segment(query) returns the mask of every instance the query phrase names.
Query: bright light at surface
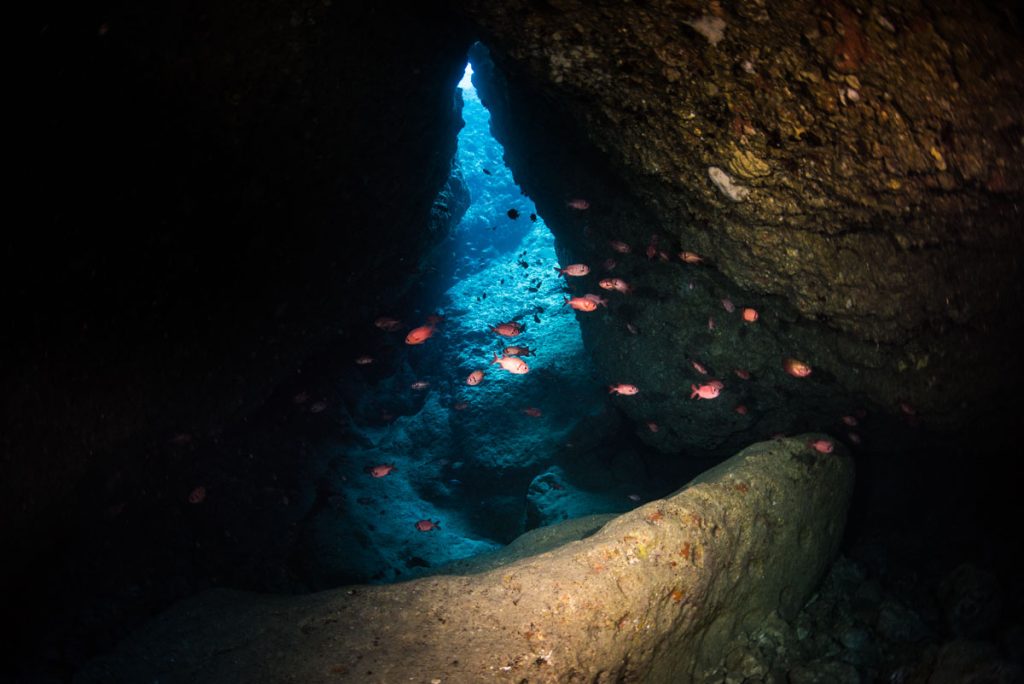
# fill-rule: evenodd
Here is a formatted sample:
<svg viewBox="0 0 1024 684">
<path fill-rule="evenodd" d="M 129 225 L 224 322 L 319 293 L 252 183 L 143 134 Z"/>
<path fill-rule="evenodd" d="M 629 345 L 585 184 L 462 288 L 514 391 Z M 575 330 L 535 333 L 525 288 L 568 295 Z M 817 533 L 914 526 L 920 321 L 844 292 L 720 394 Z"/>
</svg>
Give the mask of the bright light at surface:
<svg viewBox="0 0 1024 684">
<path fill-rule="evenodd" d="M 472 90 L 473 86 L 471 81 L 471 77 L 473 72 L 471 65 L 467 63 L 464 74 L 462 78 L 457 86 L 465 90 Z"/>
</svg>

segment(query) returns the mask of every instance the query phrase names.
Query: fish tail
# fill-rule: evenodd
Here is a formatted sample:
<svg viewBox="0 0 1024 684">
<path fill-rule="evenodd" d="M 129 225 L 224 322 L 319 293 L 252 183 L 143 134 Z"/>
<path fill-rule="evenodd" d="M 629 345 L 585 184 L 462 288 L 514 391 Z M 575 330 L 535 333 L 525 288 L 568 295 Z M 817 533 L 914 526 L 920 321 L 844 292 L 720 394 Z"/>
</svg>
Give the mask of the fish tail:
<svg viewBox="0 0 1024 684">
<path fill-rule="evenodd" d="M 698 392 L 697 388 L 695 385 L 691 384 L 691 393 L 690 397 L 691 399 L 697 396 Z"/>
</svg>

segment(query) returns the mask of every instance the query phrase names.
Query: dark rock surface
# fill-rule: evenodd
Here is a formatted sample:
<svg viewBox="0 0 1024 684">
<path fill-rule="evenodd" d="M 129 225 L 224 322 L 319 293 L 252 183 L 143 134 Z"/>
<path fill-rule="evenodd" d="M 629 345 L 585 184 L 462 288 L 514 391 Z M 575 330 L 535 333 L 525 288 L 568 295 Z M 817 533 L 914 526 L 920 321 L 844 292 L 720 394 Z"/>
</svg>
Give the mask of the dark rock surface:
<svg viewBox="0 0 1024 684">
<path fill-rule="evenodd" d="M 288 599 L 216 590 L 182 604 L 127 641 L 111 656 L 94 662 L 78 677 L 81 682 L 119 681 L 210 682 L 239 679 L 252 682 L 389 681 L 691 681 L 719 658 L 742 629 L 751 629 L 773 613 L 794 617 L 837 551 L 853 484 L 853 461 L 846 453 L 820 454 L 808 448 L 809 435 L 755 445 L 703 475 L 677 493 L 618 517 L 583 539 L 480 574 L 428 578 L 391 586 L 348 588 Z"/>
<path fill-rule="evenodd" d="M 180 433 L 206 436 L 254 410 L 315 351 L 331 340 L 342 347 L 358 344 L 349 321 L 373 316 L 406 295 L 420 257 L 445 234 L 444 214 L 457 221 L 459 212 L 433 211 L 436 230 L 426 230 L 437 194 L 448 179 L 461 117 L 452 93 L 464 67 L 469 34 L 461 23 L 413 4 L 395 15 L 357 3 L 271 1 L 255 3 L 224 2 L 210 8 L 170 2 L 142 11 L 131 3 L 53 3 L 40 7 L 32 54 L 33 80 L 22 102 L 37 149 L 26 161 L 34 223 L 8 237 L 1 270 L 11 306 L 3 320 L 2 534 L 13 539 L 29 519 L 60 513 L 50 508 L 92 468 L 110 465 L 117 452 L 130 451 L 132 460 L 160 458 L 155 448 Z"/>
<path fill-rule="evenodd" d="M 581 256 L 591 256 L 563 202 L 578 194 L 594 200 L 585 222 L 607 257 L 606 240 L 619 238 L 641 252 L 653 234 L 672 258 L 681 249 L 697 252 L 723 276 L 717 283 L 739 303 L 760 309 L 762 327 L 770 329 L 770 370 L 778 372 L 778 351 L 804 359 L 844 389 L 870 397 L 888 412 L 909 401 L 933 423 L 963 420 L 964 404 L 976 412 L 1022 368 L 1015 350 L 1022 326 L 1020 263 L 1024 156 L 1024 66 L 1018 16 L 997 6 L 915 2 L 883 7 L 873 3 L 652 2 L 591 5 L 572 1 L 547 3 L 542 10 L 526 0 L 501 3 L 466 1 L 465 5 L 508 82 L 491 91 L 491 108 L 508 112 L 496 121 L 518 176 L 558 234 Z M 677 298 L 687 279 L 676 272 L 651 282 L 664 299 Z M 680 312 L 658 317 L 667 325 L 691 328 L 698 316 Z M 613 356 L 624 344 L 606 336 L 591 346 Z M 697 354 L 705 346 L 689 338 L 676 353 Z"/>
</svg>

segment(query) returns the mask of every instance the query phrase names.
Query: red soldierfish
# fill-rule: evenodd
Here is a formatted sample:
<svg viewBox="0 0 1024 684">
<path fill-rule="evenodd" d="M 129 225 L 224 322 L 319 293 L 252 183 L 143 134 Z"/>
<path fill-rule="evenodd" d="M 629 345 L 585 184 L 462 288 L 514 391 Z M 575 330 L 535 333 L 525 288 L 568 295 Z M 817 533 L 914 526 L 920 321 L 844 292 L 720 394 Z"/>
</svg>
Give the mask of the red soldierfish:
<svg viewBox="0 0 1024 684">
<path fill-rule="evenodd" d="M 707 375 L 708 372 L 705 366 L 695 360 L 690 362 L 694 370 L 703 375 Z"/>
<path fill-rule="evenodd" d="M 580 198 L 575 198 L 567 201 L 567 206 L 570 208 L 581 211 L 589 209 L 590 204 L 587 200 Z"/>
<path fill-rule="evenodd" d="M 430 383 L 426 381 L 416 381 L 409 386 L 414 390 L 421 391 L 426 389 L 430 387 Z"/>
<path fill-rule="evenodd" d="M 613 240 L 609 242 L 609 244 L 613 250 L 619 253 L 623 254 L 627 254 L 631 252 L 631 247 L 627 244 L 621 241 L 617 240 Z"/>
<path fill-rule="evenodd" d="M 721 389 L 717 384 L 709 383 L 698 386 L 691 384 L 691 398 L 706 399 L 713 399 L 719 396 Z"/>
<path fill-rule="evenodd" d="M 783 362 L 783 367 L 784 371 L 794 377 L 801 378 L 811 375 L 812 369 L 808 364 L 793 358 L 786 358 Z"/>
<path fill-rule="evenodd" d="M 428 519 L 424 519 L 416 522 L 415 526 L 418 531 L 425 532 L 431 531 L 436 529 L 440 529 L 440 521 L 432 521 Z"/>
<path fill-rule="evenodd" d="M 556 265 L 555 269 L 561 275 L 577 277 L 588 275 L 590 271 L 589 265 L 579 263 L 577 264 L 571 264 L 563 268 L 558 268 Z"/>
<path fill-rule="evenodd" d="M 542 414 L 541 410 L 535 407 L 529 407 L 522 410 L 523 413 L 529 416 L 534 417 L 540 417 Z"/>
<path fill-rule="evenodd" d="M 598 305 L 607 307 L 607 299 L 595 294 L 588 294 L 590 293 L 584 295 L 584 298 L 593 302 Z"/>
<path fill-rule="evenodd" d="M 722 307 L 729 313 L 735 312 L 735 306 L 731 300 L 727 298 L 723 298 L 721 301 Z"/>
<path fill-rule="evenodd" d="M 631 384 L 623 384 L 611 385 L 609 387 L 609 394 L 627 395 L 626 396 L 636 395 L 639 391 L 638 386 Z"/>
<path fill-rule="evenodd" d="M 503 354 L 511 356 L 532 356 L 533 352 L 530 348 L 517 346 L 504 347 Z"/>
<path fill-rule="evenodd" d="M 597 308 L 597 303 L 585 297 L 575 297 L 571 298 L 564 298 L 563 306 L 567 303 L 574 309 L 578 311 L 591 312 Z"/>
<path fill-rule="evenodd" d="M 373 466 L 369 466 L 364 470 L 374 478 L 382 478 L 397 470 L 394 464 L 380 464 Z"/>
<path fill-rule="evenodd" d="M 808 443 L 808 446 L 819 452 L 824 454 L 831 453 L 834 449 L 834 445 L 831 441 L 824 439 L 819 439 Z"/>
<path fill-rule="evenodd" d="M 681 251 L 678 256 L 685 263 L 692 264 L 696 264 L 702 262 L 703 258 L 699 255 L 693 252 L 687 251 Z"/>
<path fill-rule="evenodd" d="M 373 357 L 368 355 L 363 355 L 355 358 L 355 364 L 364 366 L 372 364 L 374 361 Z"/>
<path fill-rule="evenodd" d="M 515 337 L 522 333 L 522 326 L 518 323 L 513 321 L 513 322 L 500 323 L 496 326 L 490 327 L 490 330 L 502 336 L 509 337 Z"/>
<path fill-rule="evenodd" d="M 478 385 L 482 381 L 484 374 L 482 370 L 475 370 L 469 374 L 466 380 L 466 384 L 472 386 Z"/>
<path fill-rule="evenodd" d="M 743 309 L 742 313 L 742 317 L 745 322 L 752 323 L 758 320 L 759 316 L 758 312 L 754 309 L 748 307 Z"/>
<path fill-rule="evenodd" d="M 497 363 L 505 370 L 514 374 L 525 374 L 529 372 L 529 367 L 521 358 L 514 356 L 504 356 L 500 357 L 495 353 L 493 363 Z"/>
<path fill-rule="evenodd" d="M 604 289 L 609 290 L 615 290 L 625 294 L 629 294 L 632 292 L 632 288 L 623 280 L 619 278 L 607 278 L 599 281 L 599 286 Z"/>
<path fill-rule="evenodd" d="M 414 329 L 408 333 L 405 339 L 405 343 L 411 345 L 418 345 L 423 343 L 433 335 L 435 330 L 435 325 L 432 323 L 427 325 L 421 326 Z"/>
</svg>

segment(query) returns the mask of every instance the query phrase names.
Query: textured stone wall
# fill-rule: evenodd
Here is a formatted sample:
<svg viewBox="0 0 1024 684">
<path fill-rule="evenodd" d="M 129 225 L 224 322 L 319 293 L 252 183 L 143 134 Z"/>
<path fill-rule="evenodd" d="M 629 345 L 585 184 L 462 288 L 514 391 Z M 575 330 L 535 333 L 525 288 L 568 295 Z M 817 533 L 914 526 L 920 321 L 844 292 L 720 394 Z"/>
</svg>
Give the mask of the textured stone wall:
<svg viewBox="0 0 1024 684">
<path fill-rule="evenodd" d="M 1024 164 L 1024 56 L 1020 47 L 1020 16 L 995 4 L 929 3 L 707 2 L 583 3 L 479 2 L 463 2 L 507 83 L 507 92 L 489 103 L 508 112 L 503 130 L 520 177 L 574 255 L 598 259 L 579 236 L 583 221 L 556 220 L 566 198 L 589 191 L 593 204 L 586 221 L 594 242 L 619 238 L 642 250 L 654 234 L 671 256 L 683 248 L 698 253 L 740 294 L 778 317 L 764 320 L 790 348 L 814 355 L 812 361 L 847 391 L 869 396 L 889 411 L 906 401 L 939 422 L 962 419 L 964 405 L 978 412 L 1021 368 L 1014 349 L 1021 335 L 1021 199 Z M 688 283 L 679 274 L 661 278 L 661 297 L 669 299 Z M 622 186 L 634 202 L 611 199 Z"/>
</svg>

